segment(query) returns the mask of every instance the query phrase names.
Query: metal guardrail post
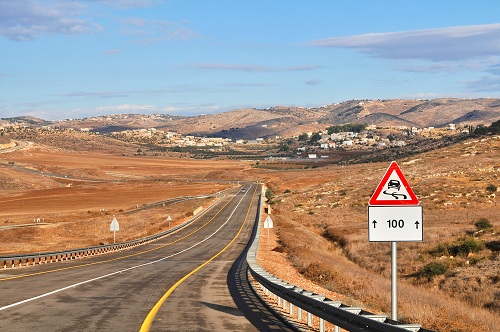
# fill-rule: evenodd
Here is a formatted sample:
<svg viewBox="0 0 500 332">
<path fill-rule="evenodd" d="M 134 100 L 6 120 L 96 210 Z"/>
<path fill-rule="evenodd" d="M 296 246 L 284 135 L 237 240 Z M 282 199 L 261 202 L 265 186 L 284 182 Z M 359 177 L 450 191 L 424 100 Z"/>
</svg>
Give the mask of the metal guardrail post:
<svg viewBox="0 0 500 332">
<path fill-rule="evenodd" d="M 432 332 L 432 330 L 424 329 L 419 325 L 407 324 L 402 324 L 396 321 L 387 319 L 387 316 L 373 314 L 358 307 L 352 307 L 344 305 L 339 301 L 334 301 L 326 298 L 325 296 L 313 293 L 294 286 L 272 275 L 263 269 L 256 261 L 257 250 L 260 239 L 262 208 L 262 194 L 258 208 L 259 213 L 257 217 L 257 228 L 254 240 L 247 254 L 247 262 L 250 275 L 265 289 L 271 294 L 270 298 L 273 299 L 277 298 L 297 307 L 298 320 L 302 322 L 303 311 L 307 313 L 307 323 L 311 328 L 313 324 L 312 314 L 320 320 L 320 329 L 324 329 L 324 321 L 334 324 L 334 332 L 339 332 L 340 328 L 350 331 L 404 332 L 402 331 L 423 332 Z"/>
<path fill-rule="evenodd" d="M 219 195 L 231 191 L 227 189 L 213 195 L 208 195 L 218 199 L 205 209 L 205 211 L 177 226 L 163 232 L 135 240 L 111 245 L 101 245 L 93 247 L 59 251 L 57 252 L 41 252 L 33 254 L 24 254 L 18 255 L 0 256 L 0 262 L 3 261 L 3 269 L 10 268 L 22 267 L 24 262 L 24 266 L 29 266 L 30 261 L 31 259 L 33 265 L 38 264 L 43 264 L 68 260 L 73 260 L 82 257 L 87 257 L 96 253 L 100 254 L 133 247 L 137 245 L 147 243 L 159 239 L 189 224 L 196 220 L 221 200 L 225 196 Z M 182 199 L 194 199 L 195 197 L 189 196 Z M 201 195 L 196 197 L 208 197 L 207 195 Z M 181 198 L 177 200 L 182 201 Z"/>
</svg>

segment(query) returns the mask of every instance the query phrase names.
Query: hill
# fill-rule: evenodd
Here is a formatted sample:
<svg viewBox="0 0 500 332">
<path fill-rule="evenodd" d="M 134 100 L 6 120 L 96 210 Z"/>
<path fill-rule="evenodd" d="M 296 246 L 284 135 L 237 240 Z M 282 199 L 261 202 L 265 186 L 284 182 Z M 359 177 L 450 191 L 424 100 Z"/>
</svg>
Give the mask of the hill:
<svg viewBox="0 0 500 332">
<path fill-rule="evenodd" d="M 154 128 L 186 134 L 239 139 L 271 138 L 276 136 L 289 137 L 303 133 L 324 130 L 327 126 L 351 123 L 360 123 L 371 124 L 383 127 L 444 127 L 449 124 L 466 125 L 488 125 L 500 118 L 500 98 L 466 99 L 442 98 L 430 100 L 354 100 L 312 108 L 306 108 L 291 106 L 278 106 L 265 109 L 246 108 L 215 114 L 210 114 L 187 117 L 162 114 L 145 115 L 137 114 L 126 114 L 102 116 L 82 119 L 53 122 L 27 117 L 19 117 L 2 119 L 4 123 L 24 124 L 30 126 L 53 126 L 86 130 L 104 133 L 121 131 L 131 129 Z"/>
</svg>

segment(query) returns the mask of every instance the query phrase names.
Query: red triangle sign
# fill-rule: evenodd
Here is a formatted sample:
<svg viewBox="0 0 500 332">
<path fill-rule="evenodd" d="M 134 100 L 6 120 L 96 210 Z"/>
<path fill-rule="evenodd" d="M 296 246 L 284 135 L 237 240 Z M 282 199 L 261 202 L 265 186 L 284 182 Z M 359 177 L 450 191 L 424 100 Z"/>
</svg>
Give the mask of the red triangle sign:
<svg viewBox="0 0 500 332">
<path fill-rule="evenodd" d="M 369 205 L 418 205 L 418 200 L 401 171 L 396 162 L 393 160 L 374 193 L 370 199 Z"/>
</svg>

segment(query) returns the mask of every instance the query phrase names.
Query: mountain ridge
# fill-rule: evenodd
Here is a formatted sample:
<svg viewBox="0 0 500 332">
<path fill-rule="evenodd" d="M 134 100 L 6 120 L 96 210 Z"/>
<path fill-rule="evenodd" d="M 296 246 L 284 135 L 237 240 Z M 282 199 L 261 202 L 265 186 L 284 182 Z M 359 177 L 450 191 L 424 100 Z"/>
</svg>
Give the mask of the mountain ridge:
<svg viewBox="0 0 500 332">
<path fill-rule="evenodd" d="M 164 114 L 128 114 L 106 115 L 81 119 L 71 119 L 54 122 L 28 117 L 2 118 L 0 124 L 21 123 L 32 126 L 56 126 L 62 128 L 82 129 L 102 133 L 127 130 L 153 128 L 165 131 L 173 131 L 182 134 L 198 135 L 236 139 L 254 139 L 260 137 L 265 138 L 278 136 L 285 137 L 297 136 L 303 133 L 323 130 L 328 126 L 352 123 L 362 123 L 385 127 L 444 127 L 450 124 L 475 126 L 488 125 L 500 118 L 500 99 L 496 98 L 462 99 L 456 98 L 440 98 L 431 100 L 405 99 L 367 100 L 352 100 L 311 108 L 292 106 L 276 106 L 264 109 L 247 108 L 237 109 L 221 113 L 192 116 L 176 116 Z"/>
</svg>

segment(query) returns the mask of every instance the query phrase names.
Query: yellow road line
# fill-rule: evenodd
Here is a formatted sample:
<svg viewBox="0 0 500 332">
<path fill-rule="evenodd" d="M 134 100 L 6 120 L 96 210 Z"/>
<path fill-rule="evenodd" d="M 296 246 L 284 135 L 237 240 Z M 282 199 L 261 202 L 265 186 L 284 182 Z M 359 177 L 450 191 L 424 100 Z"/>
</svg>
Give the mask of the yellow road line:
<svg viewBox="0 0 500 332">
<path fill-rule="evenodd" d="M 199 266 L 193 270 L 183 277 L 172 286 L 160 299 L 154 306 L 145 318 L 139 332 L 149 332 L 151 328 L 153 321 L 161 307 L 167 299 L 180 284 L 203 267 L 216 258 L 226 250 L 237 238 L 240 234 L 248 218 L 255 194 L 258 186 L 256 186 L 249 206 L 244 220 L 240 228 L 237 233 L 233 238 L 223 249 Z"/>
<path fill-rule="evenodd" d="M 140 255 L 146 253 L 161 249 L 167 246 L 171 245 L 180 241 L 192 235 L 197 232 L 203 228 L 215 219 L 215 217 L 233 200 L 229 200 L 213 217 L 200 227 L 196 229 L 190 233 L 173 241 L 163 245 L 150 249 L 133 254 L 131 254 L 115 258 L 97 262 L 88 263 L 80 265 L 61 268 L 51 270 L 20 275 L 2 278 L 0 278 L 0 281 L 4 281 L 23 278 L 51 273 L 56 272 L 73 269 L 89 266 L 101 264 L 119 260 Z"/>
</svg>

